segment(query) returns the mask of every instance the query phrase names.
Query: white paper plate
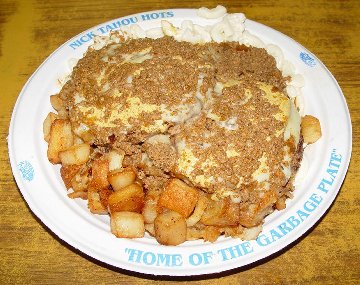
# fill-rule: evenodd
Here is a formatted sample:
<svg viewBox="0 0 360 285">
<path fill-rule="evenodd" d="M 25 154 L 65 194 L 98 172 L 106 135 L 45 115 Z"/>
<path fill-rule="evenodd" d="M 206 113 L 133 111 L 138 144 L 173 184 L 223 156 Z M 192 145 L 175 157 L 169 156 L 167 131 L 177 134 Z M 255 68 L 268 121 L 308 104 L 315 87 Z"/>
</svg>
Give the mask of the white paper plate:
<svg viewBox="0 0 360 285">
<path fill-rule="evenodd" d="M 188 9 L 153 11 L 116 19 L 95 27 L 80 34 L 64 44 L 48 57 L 27 82 L 19 96 L 12 115 L 8 141 L 10 158 L 14 176 L 22 194 L 31 209 L 59 238 L 93 258 L 117 267 L 142 273 L 158 275 L 196 275 L 214 273 L 236 268 L 252 263 L 279 251 L 300 237 L 315 224 L 332 204 L 340 188 L 346 173 L 351 153 L 351 123 L 345 99 L 335 79 L 322 63 L 306 49 L 288 37 L 270 28 L 246 19 L 246 28 L 267 43 L 272 43 L 281 47 L 286 58 L 292 62 L 305 79 L 303 91 L 305 102 L 305 113 L 314 115 L 321 120 L 323 136 L 317 143 L 306 148 L 305 155 L 309 165 L 309 171 L 306 178 L 294 193 L 294 199 L 288 201 L 286 209 L 272 214 L 266 220 L 262 234 L 254 241 L 245 241 L 229 238 L 221 238 L 215 243 L 205 243 L 201 241 L 188 242 L 175 247 L 161 246 L 151 237 L 133 240 L 118 239 L 109 232 L 109 217 L 93 215 L 88 211 L 84 201 L 69 199 L 59 174 L 59 167 L 50 165 L 46 156 L 47 146 L 43 139 L 42 123 L 51 108 L 49 96 L 59 91 L 60 87 L 57 80 L 70 72 L 68 61 L 73 58 L 80 58 L 92 42 L 90 38 L 111 28 L 127 25 L 137 22 L 142 28 L 147 29 L 160 26 L 160 20 L 165 18 L 178 26 L 185 18 L 201 25 L 213 24 L 214 21 L 197 18 L 196 10 Z"/>
</svg>

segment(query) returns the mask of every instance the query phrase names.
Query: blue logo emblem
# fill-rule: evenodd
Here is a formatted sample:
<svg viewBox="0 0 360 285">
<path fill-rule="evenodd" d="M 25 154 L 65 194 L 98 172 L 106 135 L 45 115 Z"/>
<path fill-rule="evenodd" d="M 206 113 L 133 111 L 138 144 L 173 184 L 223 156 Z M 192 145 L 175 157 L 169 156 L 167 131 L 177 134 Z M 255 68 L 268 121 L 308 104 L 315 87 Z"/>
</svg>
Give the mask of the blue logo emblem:
<svg viewBox="0 0 360 285">
<path fill-rule="evenodd" d="M 307 65 L 311 67 L 313 67 L 317 64 L 316 63 L 315 59 L 308 54 L 309 53 L 301 52 L 300 55 L 300 59 Z"/>
<path fill-rule="evenodd" d="M 30 162 L 28 161 L 22 161 L 18 164 L 18 168 L 22 175 L 23 179 L 28 181 L 32 181 L 34 177 L 34 169 Z"/>
</svg>

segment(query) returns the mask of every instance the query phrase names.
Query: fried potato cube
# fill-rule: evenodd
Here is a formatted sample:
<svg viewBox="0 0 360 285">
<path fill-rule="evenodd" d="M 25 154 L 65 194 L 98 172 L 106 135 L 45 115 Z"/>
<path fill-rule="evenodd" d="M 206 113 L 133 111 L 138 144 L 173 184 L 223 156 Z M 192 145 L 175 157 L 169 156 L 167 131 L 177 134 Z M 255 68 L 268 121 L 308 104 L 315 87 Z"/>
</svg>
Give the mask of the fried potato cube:
<svg viewBox="0 0 360 285">
<path fill-rule="evenodd" d="M 73 145 L 73 146 L 64 151 L 60 152 L 59 153 L 59 157 L 62 164 L 63 165 L 80 165 L 84 164 L 89 160 L 91 148 L 89 144 L 83 144 Z"/>
<path fill-rule="evenodd" d="M 108 175 L 108 180 L 115 191 L 118 191 L 127 186 L 135 182 L 136 177 L 136 173 L 130 168 L 126 168 L 122 169 L 116 170 L 110 172 Z"/>
<path fill-rule="evenodd" d="M 179 213 L 186 218 L 190 216 L 194 209 L 197 203 L 199 196 L 198 190 L 195 188 L 189 186 L 180 180 L 175 178 L 173 178 L 166 184 L 164 189 L 160 196 L 158 204 L 160 207 L 164 207 Z"/>
<path fill-rule="evenodd" d="M 49 141 L 47 155 L 50 162 L 54 164 L 60 163 L 59 152 L 63 151 L 73 145 L 73 136 L 71 128 L 70 120 L 59 119 L 55 119 L 51 125 Z"/>
<path fill-rule="evenodd" d="M 111 214 L 110 221 L 111 231 L 116 237 L 123 238 L 140 238 L 144 236 L 145 232 L 144 221 L 142 215 L 138 213 L 124 211 L 122 212 L 116 212 Z"/>
<path fill-rule="evenodd" d="M 303 137 L 305 143 L 311 144 L 314 143 L 322 136 L 320 123 L 318 119 L 317 118 L 310 115 L 307 115 L 302 118 L 301 125 L 301 133 Z"/>
<path fill-rule="evenodd" d="M 101 203 L 100 194 L 97 192 L 93 190 L 89 190 L 88 193 L 88 207 L 91 213 L 96 214 L 108 214 L 108 211 L 106 207 Z"/>
<path fill-rule="evenodd" d="M 66 109 L 65 105 L 63 101 L 60 97 L 59 95 L 51 95 L 50 98 L 50 102 L 52 106 L 57 112 L 59 117 L 62 118 L 67 118 L 68 116 L 68 112 Z"/>
<path fill-rule="evenodd" d="M 229 197 L 217 201 L 210 199 L 207 200 L 207 206 L 202 216 L 201 217 L 200 222 L 205 225 L 222 227 L 227 226 L 236 226 L 239 221 L 239 203 L 233 203 Z"/>
<path fill-rule="evenodd" d="M 59 95 L 51 95 L 50 98 L 50 102 L 53 108 L 57 111 L 62 110 L 60 109 L 64 108 L 63 100 L 61 99 Z"/>
<path fill-rule="evenodd" d="M 116 212 L 124 211 L 137 212 L 141 212 L 143 208 L 144 204 L 144 194 L 143 189 L 138 183 L 134 183 L 122 189 L 113 193 L 109 196 L 108 203 L 109 208 L 111 213 Z"/>
<path fill-rule="evenodd" d="M 47 142 L 49 142 L 50 136 L 50 132 L 51 126 L 55 119 L 59 118 L 58 117 L 55 113 L 50 112 L 45 119 L 43 123 L 43 130 L 44 140 Z"/>
<path fill-rule="evenodd" d="M 125 152 L 123 151 L 115 151 L 113 150 L 108 153 L 109 163 L 109 169 L 110 171 L 117 170 L 122 168 L 122 164 L 125 154 Z"/>
<path fill-rule="evenodd" d="M 72 186 L 72 181 L 80 169 L 81 167 L 81 165 L 69 165 L 65 166 L 63 165 L 60 169 L 60 173 L 64 183 L 67 189 L 71 188 Z"/>
<path fill-rule="evenodd" d="M 78 125 L 76 124 L 75 123 L 73 130 L 74 134 L 79 137 L 82 141 L 87 142 L 89 142 L 93 141 L 94 137 L 94 136 L 89 128 L 84 124 L 82 123 Z"/>
<path fill-rule="evenodd" d="M 107 188 L 110 184 L 107 178 L 109 170 L 109 162 L 107 159 L 101 158 L 94 161 L 92 165 L 92 179 L 90 183 L 90 186 L 98 190 L 105 188 Z"/>
<path fill-rule="evenodd" d="M 107 188 L 103 188 L 105 189 L 101 189 L 98 193 L 99 193 L 100 200 L 103 206 L 107 208 L 108 208 L 108 201 L 109 197 L 113 192 L 113 191 Z"/>
<path fill-rule="evenodd" d="M 160 214 L 156 217 L 154 222 L 155 236 L 156 240 L 161 244 L 166 245 L 177 245 L 182 243 L 186 241 L 187 229 L 186 221 L 184 217 L 180 214 L 174 211 L 167 211 Z"/>
<path fill-rule="evenodd" d="M 74 191 L 75 192 L 81 192 L 79 191 L 87 192 L 88 185 L 90 180 L 87 173 L 86 172 L 84 173 L 77 173 L 73 178 L 71 182 L 71 187 Z"/>
</svg>

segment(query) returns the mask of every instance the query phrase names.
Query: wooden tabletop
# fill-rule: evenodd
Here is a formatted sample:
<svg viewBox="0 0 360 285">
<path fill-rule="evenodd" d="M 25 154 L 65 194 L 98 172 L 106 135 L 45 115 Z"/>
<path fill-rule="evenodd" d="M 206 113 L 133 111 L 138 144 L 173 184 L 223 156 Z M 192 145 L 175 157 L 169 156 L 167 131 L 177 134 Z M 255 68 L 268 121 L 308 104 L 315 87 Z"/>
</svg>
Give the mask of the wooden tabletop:
<svg viewBox="0 0 360 285">
<path fill-rule="evenodd" d="M 75 35 L 93 26 L 114 18 L 150 10 L 172 8 L 197 8 L 202 6 L 215 7 L 218 2 L 206 1 L 153 1 L 57 0 L 1 0 L 0 6 L 0 192 L 0 284 L 176 284 L 180 281 L 195 284 L 360 284 L 360 152 L 360 0 L 306 0 L 301 1 L 267 0 L 218 1 L 232 12 L 244 12 L 248 18 L 265 24 L 288 35 L 317 55 L 333 74 L 342 89 L 351 113 L 353 133 L 353 147 L 351 163 L 347 175 L 337 199 L 324 218 L 302 238 L 281 252 L 255 264 L 218 275 L 192 278 L 166 278 L 165 282 L 159 278 L 146 276 L 107 266 L 88 257 L 62 242 L 33 215 L 21 195 L 14 180 L 10 166 L 6 141 L 11 113 L 20 90 L 33 72 L 58 46 Z"/>
</svg>

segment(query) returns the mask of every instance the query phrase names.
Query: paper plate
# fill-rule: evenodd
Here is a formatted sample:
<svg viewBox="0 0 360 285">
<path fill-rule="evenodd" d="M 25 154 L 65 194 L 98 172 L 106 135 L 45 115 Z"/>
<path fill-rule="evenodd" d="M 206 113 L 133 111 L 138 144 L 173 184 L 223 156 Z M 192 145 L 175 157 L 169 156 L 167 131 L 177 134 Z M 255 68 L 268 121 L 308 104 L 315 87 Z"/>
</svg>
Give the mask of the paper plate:
<svg viewBox="0 0 360 285">
<path fill-rule="evenodd" d="M 305 113 L 315 115 L 321 122 L 323 136 L 317 143 L 307 147 L 304 154 L 309 166 L 309 170 L 303 182 L 295 188 L 294 199 L 287 201 L 287 208 L 282 211 L 277 211 L 266 218 L 264 228 L 257 240 L 247 241 L 230 238 L 221 238 L 215 243 L 199 241 L 188 242 L 175 247 L 159 245 L 150 235 L 140 239 L 119 239 L 110 233 L 109 217 L 90 214 L 84 201 L 69 199 L 59 173 L 59 166 L 50 165 L 46 155 L 47 145 L 43 139 L 42 124 L 51 107 L 49 97 L 61 90 L 57 80 L 70 72 L 68 61 L 74 58 L 81 58 L 95 35 L 107 34 L 110 29 L 116 29 L 136 23 L 144 29 L 159 27 L 161 19 L 167 19 L 177 26 L 186 19 L 201 25 L 212 24 L 215 20 L 206 20 L 198 17 L 194 9 L 176 9 L 146 12 L 113 20 L 95 27 L 80 34 L 65 43 L 49 56 L 30 78 L 19 95 L 11 120 L 8 142 L 10 159 L 15 179 L 24 198 L 35 215 L 62 240 L 93 258 L 114 266 L 132 271 L 156 275 L 195 275 L 215 273 L 243 266 L 252 263 L 279 251 L 300 237 L 315 224 L 332 204 L 340 188 L 346 173 L 351 153 L 351 123 L 345 99 L 336 81 L 331 74 L 316 56 L 288 37 L 270 28 L 246 19 L 246 29 L 266 42 L 275 44 L 282 48 L 285 57 L 295 65 L 297 72 L 305 77 L 305 85 L 303 92 L 305 103 Z"/>
</svg>

